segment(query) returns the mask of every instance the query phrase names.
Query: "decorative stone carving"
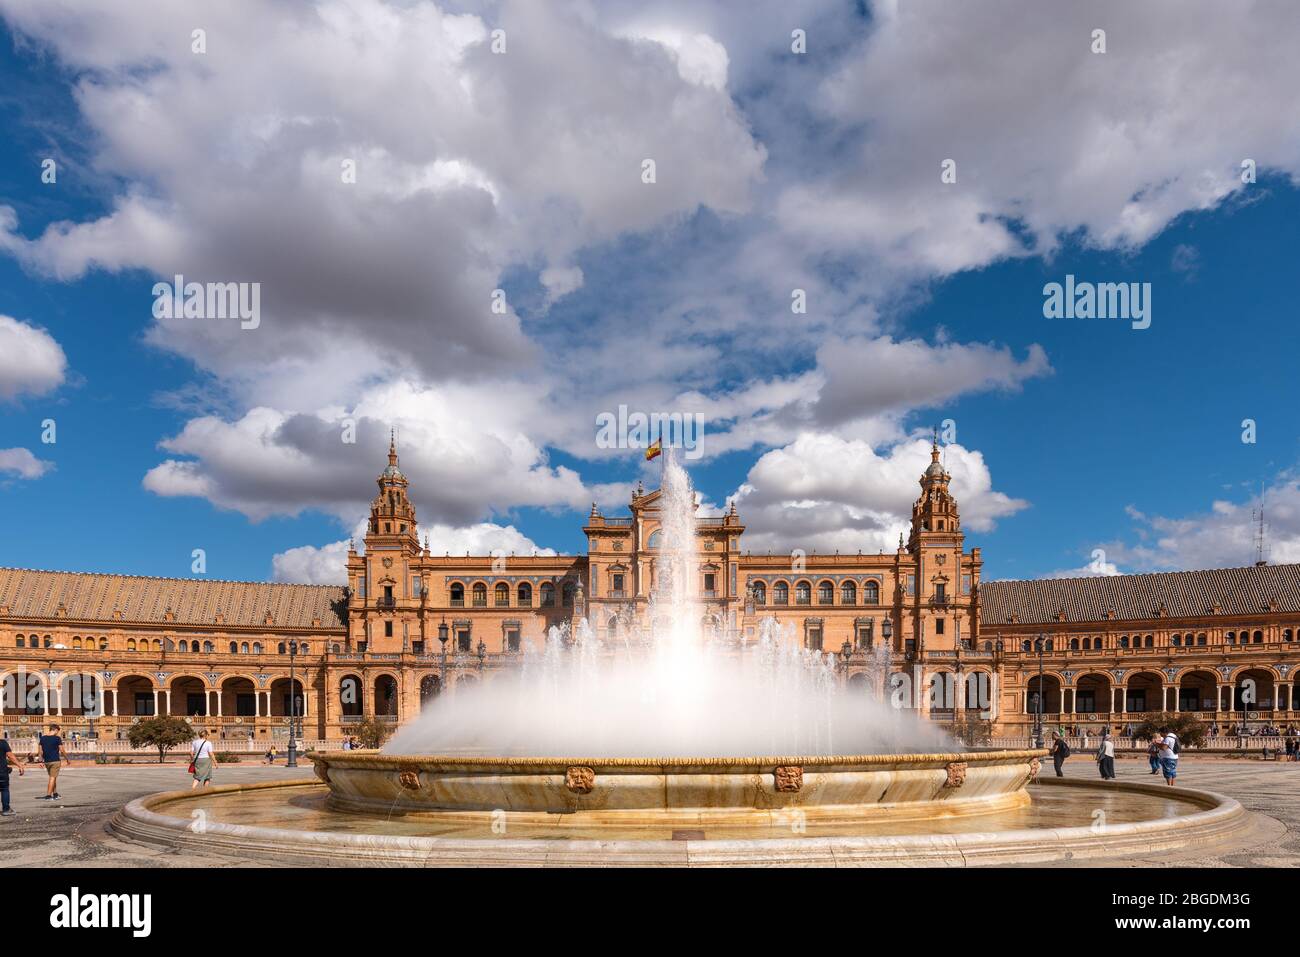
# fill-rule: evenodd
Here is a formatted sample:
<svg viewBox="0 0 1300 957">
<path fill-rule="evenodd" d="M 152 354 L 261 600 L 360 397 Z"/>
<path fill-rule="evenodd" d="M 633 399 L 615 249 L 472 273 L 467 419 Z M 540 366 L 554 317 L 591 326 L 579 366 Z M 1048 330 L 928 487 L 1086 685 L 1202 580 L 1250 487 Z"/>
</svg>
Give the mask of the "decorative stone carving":
<svg viewBox="0 0 1300 957">
<path fill-rule="evenodd" d="M 418 772 L 411 770 L 404 770 L 399 773 L 399 783 L 402 788 L 408 790 L 418 790 L 420 786 Z"/>
<path fill-rule="evenodd" d="M 592 768 L 583 766 L 573 766 L 566 769 L 565 782 L 566 789 L 576 794 L 588 794 L 594 789 L 595 773 Z"/>
<path fill-rule="evenodd" d="M 776 766 L 775 771 L 775 789 L 779 792 L 797 792 L 801 790 L 803 778 L 803 768 L 799 766 Z"/>
<path fill-rule="evenodd" d="M 963 785 L 965 780 L 968 766 L 966 762 L 952 762 L 946 765 L 947 778 L 943 787 L 952 789 L 959 788 Z"/>
<path fill-rule="evenodd" d="M 1041 769 L 1041 761 L 1037 758 L 1032 758 L 1029 765 L 1030 773 L 1030 780 L 1035 782 Z"/>
</svg>

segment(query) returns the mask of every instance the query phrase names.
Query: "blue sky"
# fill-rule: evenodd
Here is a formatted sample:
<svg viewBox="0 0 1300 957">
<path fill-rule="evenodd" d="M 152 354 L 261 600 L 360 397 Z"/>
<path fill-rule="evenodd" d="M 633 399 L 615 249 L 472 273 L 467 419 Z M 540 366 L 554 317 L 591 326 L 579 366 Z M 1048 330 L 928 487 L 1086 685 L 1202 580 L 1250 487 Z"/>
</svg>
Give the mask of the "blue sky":
<svg viewBox="0 0 1300 957">
<path fill-rule="evenodd" d="M 192 549 L 204 548 L 210 577 L 329 581 L 369 497 L 392 426 L 434 550 L 581 551 L 580 524 L 592 500 L 619 514 L 636 479 L 655 480 L 636 449 L 596 449 L 594 415 L 618 407 L 706 415 L 705 456 L 690 469 L 709 508 L 736 497 L 753 549 L 877 550 L 895 542 L 925 460 L 929 426 L 953 419 L 957 435 L 945 453 L 968 530 L 993 579 L 1240 564 L 1253 560 L 1251 516 L 1263 488 L 1273 560 L 1300 560 L 1291 275 L 1300 217 L 1294 113 L 1285 82 L 1259 83 L 1297 26 L 1287 6 L 1261 5 L 1253 37 L 1215 46 L 1212 29 L 1161 29 L 1159 14 L 1102 4 L 1110 50 L 1091 53 L 1089 16 L 1023 16 L 1004 34 L 1037 82 L 991 73 L 979 36 L 1003 24 L 827 3 L 760 6 L 755 16 L 673 2 L 609 6 L 595 21 L 565 10 L 542 24 L 525 5 L 303 4 L 300 23 L 274 26 L 268 5 L 242 0 L 226 15 L 118 3 L 81 17 L 70 3 L 0 0 L 0 317 L 0 508 L 0 565 L 189 576 Z M 154 321 L 150 287 L 179 270 L 197 280 L 260 282 L 265 306 L 259 329 Z M 1043 318 L 1043 286 L 1068 274 L 1096 282 L 1151 283 L 1152 324 Z M 343 82 L 324 66 L 348 35 L 356 76 Z M 358 185 L 337 186 L 339 159 L 360 157 Z M 809 54 L 788 51 L 791 23 L 808 31 Z M 497 24 L 513 44 L 503 56 L 486 50 Z M 1241 158 L 1258 161 L 1257 182 L 1240 182 Z M 794 288 L 807 290 L 808 314 L 790 313 Z M 643 156 L 656 157 L 658 182 L 640 180 Z M 956 156 L 957 183 L 941 183 L 940 163 Z M 347 418 L 359 423 L 355 445 L 336 438 Z M 203 21 L 208 49 L 194 53 L 191 28 Z M 498 287 L 510 306 L 503 316 L 485 307 Z M 57 183 L 41 183 L 43 159 L 57 161 Z M 1242 420 L 1256 420 L 1257 442 L 1242 442 Z M 56 421 L 57 442 L 41 442 L 44 420 Z M 1256 97 L 1232 98 L 1249 76 Z"/>
</svg>

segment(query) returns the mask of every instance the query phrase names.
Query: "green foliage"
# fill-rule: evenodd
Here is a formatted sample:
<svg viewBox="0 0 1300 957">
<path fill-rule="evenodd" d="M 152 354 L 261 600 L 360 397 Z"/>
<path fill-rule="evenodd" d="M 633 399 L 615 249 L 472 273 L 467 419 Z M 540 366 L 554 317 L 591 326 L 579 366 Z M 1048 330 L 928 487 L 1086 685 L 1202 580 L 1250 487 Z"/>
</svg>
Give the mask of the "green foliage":
<svg viewBox="0 0 1300 957">
<path fill-rule="evenodd" d="M 1205 745 L 1207 732 L 1206 725 L 1193 714 L 1165 712 L 1151 716 L 1135 728 L 1135 734 L 1138 739 L 1150 740 L 1163 728 L 1167 728 L 1177 736 L 1181 747 Z"/>
<path fill-rule="evenodd" d="M 377 720 L 371 717 L 355 727 L 354 735 L 363 749 L 379 749 L 391 735 L 393 730 L 392 725 Z"/>
<path fill-rule="evenodd" d="M 163 763 L 167 750 L 190 743 L 196 737 L 196 733 L 189 723 L 178 717 L 161 716 L 144 719 L 132 725 L 128 732 L 128 739 L 133 748 L 156 747 L 159 752 L 159 764 Z"/>
<path fill-rule="evenodd" d="M 214 756 L 216 763 L 220 764 L 235 763 L 239 763 L 241 759 L 238 755 L 230 752 L 215 752 Z"/>
<path fill-rule="evenodd" d="M 992 724 L 990 720 L 982 719 L 977 715 L 968 712 L 963 714 L 961 719 L 954 721 L 950 728 L 951 734 L 968 747 L 986 747 L 990 744 L 992 736 Z"/>
</svg>

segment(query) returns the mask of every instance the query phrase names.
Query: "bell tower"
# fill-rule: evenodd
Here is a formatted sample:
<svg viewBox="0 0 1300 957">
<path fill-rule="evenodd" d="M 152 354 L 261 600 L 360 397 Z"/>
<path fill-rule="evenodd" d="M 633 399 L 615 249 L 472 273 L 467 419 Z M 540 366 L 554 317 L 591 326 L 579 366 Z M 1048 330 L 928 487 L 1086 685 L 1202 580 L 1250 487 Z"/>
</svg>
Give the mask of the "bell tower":
<svg viewBox="0 0 1300 957">
<path fill-rule="evenodd" d="M 390 447 L 388 453 L 388 465 L 377 478 L 378 493 L 372 501 L 370 509 L 370 519 L 365 538 L 366 550 L 410 547 L 415 550 L 419 549 L 416 513 L 408 497 L 408 480 L 399 467 L 394 434 L 390 433 Z"/>
<path fill-rule="evenodd" d="M 932 443 L 931 462 L 919 480 L 922 495 L 914 502 L 908 550 L 915 553 L 922 541 L 937 537 L 948 542 L 956 538 L 959 544 L 961 539 L 958 507 L 949 490 L 951 475 L 945 471 L 940 461 L 940 451 L 936 440 Z"/>
</svg>

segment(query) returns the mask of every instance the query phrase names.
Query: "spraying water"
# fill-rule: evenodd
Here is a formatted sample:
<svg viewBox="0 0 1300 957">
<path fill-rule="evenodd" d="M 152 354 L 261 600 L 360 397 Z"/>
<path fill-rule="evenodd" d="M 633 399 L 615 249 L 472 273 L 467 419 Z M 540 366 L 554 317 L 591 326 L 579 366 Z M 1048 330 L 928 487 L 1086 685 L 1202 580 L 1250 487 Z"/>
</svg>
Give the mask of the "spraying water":
<svg viewBox="0 0 1300 957">
<path fill-rule="evenodd" d="M 802 648 L 791 624 L 781 625 L 773 617 L 761 620 L 756 640 L 727 639 L 705 617 L 705 606 L 697 592 L 698 567 L 695 494 L 686 471 L 669 455 L 665 459 L 660 502 L 660 541 L 643 633 L 600 643 L 585 619 L 550 629 L 543 649 L 524 648 L 521 666 L 463 692 L 443 695 L 416 721 L 402 729 L 384 750 L 398 754 L 472 753 L 503 756 L 700 757 L 898 753 L 952 749 L 946 734 L 891 705 L 883 692 L 889 652 L 875 658 L 868 691 L 843 687 L 833 655 Z"/>
</svg>

